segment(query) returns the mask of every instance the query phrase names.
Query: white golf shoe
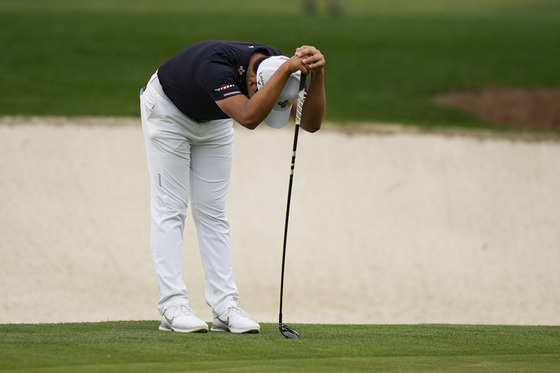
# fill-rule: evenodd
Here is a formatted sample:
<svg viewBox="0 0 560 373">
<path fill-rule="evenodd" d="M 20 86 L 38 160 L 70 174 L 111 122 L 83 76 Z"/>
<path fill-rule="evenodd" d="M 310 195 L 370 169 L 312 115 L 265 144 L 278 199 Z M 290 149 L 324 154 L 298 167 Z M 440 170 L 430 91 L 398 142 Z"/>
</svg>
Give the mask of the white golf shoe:
<svg viewBox="0 0 560 373">
<path fill-rule="evenodd" d="M 184 333 L 199 332 L 208 332 L 208 325 L 203 321 L 196 317 L 194 312 L 185 304 L 178 304 L 168 308 L 163 312 L 161 324 L 159 330 L 165 331 L 186 332 Z"/>
<path fill-rule="evenodd" d="M 248 314 L 237 306 L 230 306 L 223 314 L 218 316 L 214 313 L 214 320 L 210 331 L 218 331 L 236 333 L 260 333 L 260 328 L 259 324 L 252 320 Z"/>
</svg>

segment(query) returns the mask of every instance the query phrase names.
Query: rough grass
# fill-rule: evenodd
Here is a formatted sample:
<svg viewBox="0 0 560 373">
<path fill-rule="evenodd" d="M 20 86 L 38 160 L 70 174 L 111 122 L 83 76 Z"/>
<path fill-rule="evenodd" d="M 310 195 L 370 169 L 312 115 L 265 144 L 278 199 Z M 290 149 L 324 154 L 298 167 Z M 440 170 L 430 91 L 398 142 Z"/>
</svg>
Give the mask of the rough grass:
<svg viewBox="0 0 560 373">
<path fill-rule="evenodd" d="M 170 0 L 75 1 L 65 0 L 1 0 L 0 5 L 0 46 L 3 57 L 0 61 L 0 115 L 138 115 L 138 90 L 161 63 L 188 44 L 199 40 L 212 38 L 256 41 L 275 45 L 289 54 L 300 44 L 315 44 L 327 57 L 328 122 L 393 122 L 433 127 L 446 126 L 485 127 L 491 126 L 473 115 L 437 104 L 431 99 L 435 94 L 453 91 L 475 90 L 490 85 L 521 88 L 560 87 L 556 61 L 560 60 L 560 49 L 554 47 L 560 36 L 560 1 L 524 0 L 458 1 L 432 0 L 420 2 L 414 0 L 344 1 L 344 13 L 338 17 L 329 16 L 324 9 L 312 17 L 303 16 L 299 0 L 287 0 L 281 5 L 254 0 L 234 3 L 224 0 L 205 2 Z"/>
</svg>

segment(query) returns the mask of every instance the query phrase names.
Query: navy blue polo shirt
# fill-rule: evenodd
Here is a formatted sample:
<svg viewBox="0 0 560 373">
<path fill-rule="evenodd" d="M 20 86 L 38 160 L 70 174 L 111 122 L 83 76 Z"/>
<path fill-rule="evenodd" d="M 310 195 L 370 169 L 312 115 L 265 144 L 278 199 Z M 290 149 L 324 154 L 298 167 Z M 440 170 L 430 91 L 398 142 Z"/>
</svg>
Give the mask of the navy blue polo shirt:
<svg viewBox="0 0 560 373">
<path fill-rule="evenodd" d="M 251 55 L 258 51 L 270 56 L 285 55 L 278 49 L 269 45 L 232 41 L 210 40 L 196 43 L 187 47 L 164 63 L 158 70 L 158 77 L 164 92 L 180 111 L 194 120 L 201 121 L 230 118 L 219 107 L 215 102 L 236 95 L 243 94 L 248 96 L 246 80 L 246 73 Z"/>
</svg>

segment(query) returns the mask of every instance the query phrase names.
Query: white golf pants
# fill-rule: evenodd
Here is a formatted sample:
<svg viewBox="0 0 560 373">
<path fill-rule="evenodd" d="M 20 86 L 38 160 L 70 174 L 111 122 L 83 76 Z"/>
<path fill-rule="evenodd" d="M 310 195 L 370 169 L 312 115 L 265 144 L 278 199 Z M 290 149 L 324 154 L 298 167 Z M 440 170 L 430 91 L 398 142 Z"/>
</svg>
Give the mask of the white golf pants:
<svg viewBox="0 0 560 373">
<path fill-rule="evenodd" d="M 229 225 L 225 215 L 226 199 L 230 179 L 233 148 L 233 123 L 231 119 L 209 121 L 202 123 L 196 122 L 179 111 L 163 92 L 156 73 L 151 78 L 140 98 L 141 115 L 151 182 L 151 250 L 160 297 L 158 308 L 161 314 L 170 306 L 182 303 L 188 304 L 187 290 L 182 276 L 183 260 L 182 255 L 184 231 L 187 207 L 189 203 L 197 232 L 199 249 L 205 276 L 205 301 L 217 315 L 222 314 L 230 306 L 235 305 L 239 295 L 233 279 L 233 269 Z"/>
</svg>

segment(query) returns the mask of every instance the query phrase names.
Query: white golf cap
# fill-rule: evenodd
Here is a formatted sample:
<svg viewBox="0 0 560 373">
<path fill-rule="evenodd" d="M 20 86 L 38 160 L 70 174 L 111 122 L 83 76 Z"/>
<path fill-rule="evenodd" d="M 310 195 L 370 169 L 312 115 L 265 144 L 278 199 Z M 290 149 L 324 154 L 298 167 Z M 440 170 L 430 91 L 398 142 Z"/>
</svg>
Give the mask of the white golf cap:
<svg viewBox="0 0 560 373">
<path fill-rule="evenodd" d="M 299 84 L 301 73 L 298 71 L 290 76 L 288 80 L 269 115 L 264 119 L 264 123 L 274 128 L 281 128 L 285 126 L 289 120 L 290 110 L 292 105 L 298 96 L 299 90 Z M 264 60 L 259 66 L 257 70 L 257 88 L 261 89 L 264 85 L 282 64 L 287 61 L 290 57 L 282 56 L 273 56 Z"/>
</svg>

